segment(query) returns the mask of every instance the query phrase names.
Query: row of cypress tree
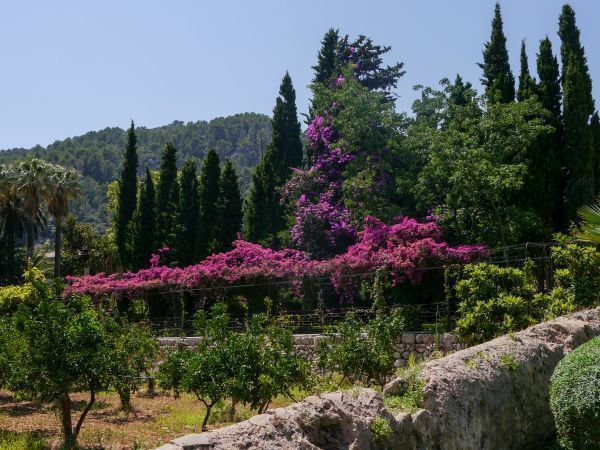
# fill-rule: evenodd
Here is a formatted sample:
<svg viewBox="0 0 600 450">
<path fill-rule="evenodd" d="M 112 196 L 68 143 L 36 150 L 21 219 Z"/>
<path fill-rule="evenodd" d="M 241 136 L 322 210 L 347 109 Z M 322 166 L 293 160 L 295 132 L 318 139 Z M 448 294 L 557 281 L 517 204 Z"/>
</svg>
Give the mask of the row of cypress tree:
<svg viewBox="0 0 600 450">
<path fill-rule="evenodd" d="M 119 182 L 117 206 L 114 220 L 115 238 L 123 268 L 133 270 L 148 266 L 151 255 L 161 248 L 170 247 L 169 258 L 173 263 L 183 266 L 192 264 L 214 252 L 228 250 L 240 231 L 242 220 L 242 204 L 238 175 L 231 161 L 226 159 L 222 167 L 215 149 L 209 150 L 202 162 L 199 176 L 195 160 L 187 160 L 178 172 L 177 167 L 177 150 L 169 141 L 162 152 L 159 172 L 152 172 L 147 167 L 143 181 L 137 179 L 137 141 L 133 121 L 128 131 L 128 140 L 123 168 Z"/>
<path fill-rule="evenodd" d="M 561 64 L 553 53 L 551 40 L 547 37 L 540 42 L 536 63 L 539 81 L 531 75 L 524 40 L 521 45 L 520 68 L 517 89 L 510 66 L 500 8 L 496 3 L 490 40 L 485 45 L 481 67 L 483 71 L 482 83 L 485 87 L 488 102 L 507 103 L 537 97 L 549 114 L 545 121 L 556 129 L 554 133 L 535 143 L 529 150 L 529 173 L 522 200 L 524 204 L 529 203 L 554 230 L 564 228 L 569 221 L 576 218 L 576 212 L 579 207 L 593 201 L 600 190 L 600 119 L 594 105 L 591 79 L 583 46 L 580 41 L 580 31 L 576 24 L 575 13 L 571 6 L 564 5 L 560 15 L 558 32 L 561 42 L 560 54 Z"/>
</svg>

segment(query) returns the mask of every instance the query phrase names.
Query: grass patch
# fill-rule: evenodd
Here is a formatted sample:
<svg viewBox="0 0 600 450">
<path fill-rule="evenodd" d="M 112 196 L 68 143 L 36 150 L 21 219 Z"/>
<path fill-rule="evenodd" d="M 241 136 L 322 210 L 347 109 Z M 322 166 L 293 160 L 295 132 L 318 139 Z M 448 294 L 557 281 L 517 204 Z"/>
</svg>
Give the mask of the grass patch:
<svg viewBox="0 0 600 450">
<path fill-rule="evenodd" d="M 500 356 L 500 362 L 502 366 L 511 371 L 518 369 L 520 365 L 515 356 L 513 353 L 505 353 Z"/>
<path fill-rule="evenodd" d="M 397 375 L 400 380 L 399 389 L 399 393 L 384 397 L 384 403 L 387 409 L 394 413 L 403 412 L 413 413 L 420 409 L 423 399 L 423 390 L 426 383 L 423 374 L 423 363 L 406 366 L 405 368 L 398 369 Z"/>
<path fill-rule="evenodd" d="M 26 432 L 13 432 L 5 430 L 0 430 L 0 450 L 44 450 L 45 446 L 43 439 L 36 437 L 34 434 Z"/>
<path fill-rule="evenodd" d="M 374 441 L 378 443 L 381 443 L 387 440 L 392 436 L 393 432 L 392 428 L 388 419 L 381 417 L 375 417 L 372 422 L 370 426 Z"/>
</svg>

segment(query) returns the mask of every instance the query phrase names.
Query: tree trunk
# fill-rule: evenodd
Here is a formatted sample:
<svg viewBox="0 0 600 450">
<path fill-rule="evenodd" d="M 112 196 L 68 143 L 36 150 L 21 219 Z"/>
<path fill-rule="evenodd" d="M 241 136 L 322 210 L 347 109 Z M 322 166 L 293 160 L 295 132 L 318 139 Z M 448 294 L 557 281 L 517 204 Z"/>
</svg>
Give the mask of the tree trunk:
<svg viewBox="0 0 600 450">
<path fill-rule="evenodd" d="M 73 433 L 71 417 L 71 409 L 70 398 L 68 394 L 64 394 L 60 399 L 61 420 L 63 433 L 64 445 L 64 449 L 71 449 L 75 448 L 76 438 Z"/>
<path fill-rule="evenodd" d="M 131 409 L 131 393 L 129 389 L 125 387 L 125 388 L 118 389 L 118 393 L 120 400 L 121 404 L 121 408 L 126 411 L 130 411 Z"/>
<path fill-rule="evenodd" d="M 204 404 L 206 408 L 206 412 L 202 425 L 202 432 L 204 432 L 208 431 L 208 430 L 207 426 L 211 411 L 213 406 L 214 406 L 215 402 L 213 402 L 209 403 L 203 400 L 201 400 Z"/>
<path fill-rule="evenodd" d="M 56 229 L 55 234 L 55 248 L 54 271 L 54 278 L 61 278 L 61 257 L 62 235 L 62 217 L 56 217 L 55 220 L 56 224 L 55 225 Z"/>
<path fill-rule="evenodd" d="M 7 230 L 6 233 L 7 237 L 6 241 L 7 245 L 7 260 L 8 277 L 11 283 L 16 281 L 17 277 L 15 271 L 15 226 L 14 219 L 10 219 L 5 226 Z"/>
<path fill-rule="evenodd" d="M 31 219 L 27 219 L 26 229 L 27 233 L 27 256 L 28 260 L 32 259 L 35 241 L 34 232 L 34 221 Z"/>
<path fill-rule="evenodd" d="M 95 391 L 92 389 L 90 392 L 90 400 L 86 407 L 83 411 L 77 423 L 74 433 L 74 441 L 75 443 L 79 433 L 84 420 L 94 404 L 96 399 L 95 395 Z"/>
</svg>

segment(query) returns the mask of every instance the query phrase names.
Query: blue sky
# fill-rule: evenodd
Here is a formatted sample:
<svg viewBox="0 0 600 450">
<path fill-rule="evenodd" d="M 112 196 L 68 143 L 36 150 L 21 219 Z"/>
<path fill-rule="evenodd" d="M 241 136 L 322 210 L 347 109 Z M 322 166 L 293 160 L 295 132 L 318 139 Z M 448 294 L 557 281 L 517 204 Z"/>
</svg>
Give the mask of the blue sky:
<svg viewBox="0 0 600 450">
<path fill-rule="evenodd" d="M 248 111 L 270 114 L 281 78 L 288 69 L 297 91 L 299 112 L 307 111 L 309 92 L 307 88 L 323 34 L 332 26 L 349 35 L 366 34 L 377 43 L 393 46 L 387 62 L 403 61 L 407 72 L 398 85 L 398 109 L 407 111 L 415 97 L 414 84 L 435 85 L 440 79 L 461 73 L 464 78 L 479 85 L 482 43 L 489 38 L 494 0 L 384 0 L 380 1 L 330 0 L 279 1 L 271 0 L 205 1 L 193 0 L 13 1 L 3 0 L 0 4 L 0 149 L 46 145 L 56 140 L 111 126 L 126 127 L 131 118 L 140 126 L 155 127 L 177 120 L 196 121 Z M 535 67 L 535 54 L 540 40 L 548 34 L 558 52 L 557 23 L 562 0 L 505 0 L 501 2 L 513 72 L 517 75 L 520 39 L 527 39 L 531 67 Z M 594 92 L 600 107 L 600 2 L 592 0 L 572 0 L 595 87 Z"/>
</svg>

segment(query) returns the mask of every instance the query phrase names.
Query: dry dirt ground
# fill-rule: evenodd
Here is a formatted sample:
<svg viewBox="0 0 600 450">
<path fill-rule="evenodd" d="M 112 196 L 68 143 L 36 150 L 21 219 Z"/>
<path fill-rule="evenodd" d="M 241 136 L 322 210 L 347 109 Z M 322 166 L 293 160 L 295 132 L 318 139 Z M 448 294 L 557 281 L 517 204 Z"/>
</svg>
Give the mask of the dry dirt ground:
<svg viewBox="0 0 600 450">
<path fill-rule="evenodd" d="M 132 397 L 133 411 L 126 413 L 120 410 L 118 396 L 114 393 L 103 393 L 98 395 L 97 402 L 84 422 L 79 439 L 79 444 L 85 449 L 151 449 L 182 435 L 200 431 L 200 425 L 204 416 L 204 406 L 191 396 L 184 394 L 178 399 L 166 394 L 159 394 L 152 396 L 137 394 Z M 16 399 L 10 391 L 0 391 L 0 431 L 25 432 L 43 438 L 49 448 L 58 448 L 60 443 L 60 424 L 57 411 L 49 405 Z M 224 404 L 212 412 L 210 428 L 217 428 L 230 423 L 248 418 L 256 413 L 244 407 L 238 407 L 235 416 L 232 420 L 229 404 Z M 74 412 L 73 422 L 75 423 L 87 400 L 87 395 L 83 393 L 71 395 Z M 283 406 L 292 402 L 286 399 L 276 399 L 270 407 Z"/>
</svg>

